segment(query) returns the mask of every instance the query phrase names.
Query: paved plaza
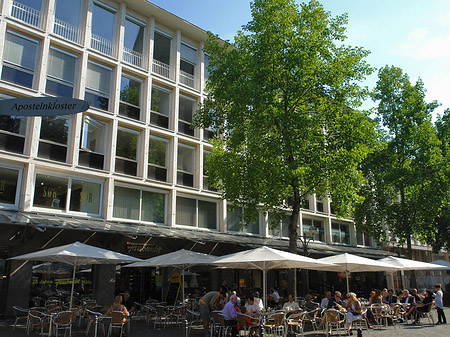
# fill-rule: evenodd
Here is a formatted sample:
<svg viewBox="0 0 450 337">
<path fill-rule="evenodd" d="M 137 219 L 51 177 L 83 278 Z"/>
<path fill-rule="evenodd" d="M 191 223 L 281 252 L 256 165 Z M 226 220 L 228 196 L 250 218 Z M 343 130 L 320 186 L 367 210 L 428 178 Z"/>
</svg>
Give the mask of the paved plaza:
<svg viewBox="0 0 450 337">
<path fill-rule="evenodd" d="M 437 337 L 450 336 L 450 325 L 433 325 L 429 324 L 427 318 L 419 325 L 401 324 L 395 327 L 389 325 L 388 328 L 364 330 L 362 336 L 381 337 L 420 337 L 424 336 L 431 337 Z M 138 321 L 134 323 L 128 337 L 184 337 L 184 332 L 181 328 L 154 329 L 143 321 Z M 27 337 L 23 322 L 17 326 L 16 330 L 12 333 L 12 327 L 15 320 L 0 320 L 0 337 Z M 322 332 L 305 331 L 305 336 L 314 337 L 324 337 L 326 334 Z M 74 329 L 72 336 L 79 337 L 85 336 L 85 330 L 83 325 L 80 329 Z M 203 337 L 203 333 L 198 332 L 193 332 L 188 336 L 197 337 Z M 447 318 L 450 318 L 450 306 L 444 309 Z M 437 313 L 433 312 L 434 321 L 436 322 Z M 29 336 L 38 336 L 37 333 L 32 332 Z M 103 333 L 99 331 L 99 337 L 103 337 Z M 93 330 L 88 334 L 93 337 Z M 60 331 L 61 337 L 63 335 Z"/>
</svg>

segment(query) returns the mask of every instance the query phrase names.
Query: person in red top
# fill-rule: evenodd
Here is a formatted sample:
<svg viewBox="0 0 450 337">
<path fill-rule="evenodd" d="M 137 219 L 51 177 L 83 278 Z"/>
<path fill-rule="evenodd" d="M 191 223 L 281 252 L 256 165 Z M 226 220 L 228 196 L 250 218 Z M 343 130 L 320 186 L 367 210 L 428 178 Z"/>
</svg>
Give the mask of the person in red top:
<svg viewBox="0 0 450 337">
<path fill-rule="evenodd" d="M 247 327 L 251 327 L 253 326 L 253 322 L 249 316 L 248 315 L 247 310 L 245 306 L 243 306 L 242 309 L 237 310 L 237 311 L 242 313 L 242 314 L 246 315 L 245 318 L 245 322 Z M 237 330 L 239 331 L 242 327 L 239 322 L 237 325 Z"/>
<path fill-rule="evenodd" d="M 121 304 L 123 300 L 122 296 L 118 295 L 117 295 L 114 300 L 114 304 L 108 309 L 104 316 L 106 316 L 110 315 L 112 311 L 121 311 L 123 315 L 123 322 L 125 323 L 127 322 L 127 318 L 129 315 L 129 313 L 127 309 L 124 305 Z"/>
</svg>

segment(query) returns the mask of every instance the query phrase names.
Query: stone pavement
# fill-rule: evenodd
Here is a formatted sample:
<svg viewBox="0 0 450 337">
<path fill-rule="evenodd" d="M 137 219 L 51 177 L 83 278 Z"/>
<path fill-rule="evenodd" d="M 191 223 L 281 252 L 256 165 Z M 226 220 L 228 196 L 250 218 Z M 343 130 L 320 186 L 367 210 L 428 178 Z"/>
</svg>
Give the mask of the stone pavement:
<svg viewBox="0 0 450 337">
<path fill-rule="evenodd" d="M 386 328 L 365 330 L 363 332 L 363 336 L 378 337 L 441 337 L 450 336 L 450 324 L 444 325 L 429 325 L 428 319 L 424 319 L 420 325 L 409 325 L 401 324 L 395 328 L 391 326 Z M 164 330 L 158 329 L 154 330 L 152 326 L 148 326 L 144 321 L 134 322 L 128 337 L 184 337 L 184 331 L 179 328 L 168 328 Z M 15 332 L 11 332 L 15 320 L 0 320 L 0 337 L 26 337 L 23 321 L 17 327 Z M 304 336 L 313 337 L 323 337 L 327 334 L 310 331 L 306 331 Z M 78 337 L 85 336 L 84 329 L 76 329 L 71 336 Z M 203 334 L 198 332 L 191 332 L 190 337 L 203 337 Z M 450 319 L 450 307 L 444 308 L 447 319 Z M 31 332 L 30 337 L 38 336 L 38 333 Z M 436 323 L 437 314 L 434 310 L 433 316 Z M 93 329 L 88 335 L 93 337 Z M 99 331 L 99 337 L 103 337 L 103 333 Z M 62 331 L 59 336 L 63 336 Z M 356 337 L 356 333 L 353 334 Z"/>
</svg>

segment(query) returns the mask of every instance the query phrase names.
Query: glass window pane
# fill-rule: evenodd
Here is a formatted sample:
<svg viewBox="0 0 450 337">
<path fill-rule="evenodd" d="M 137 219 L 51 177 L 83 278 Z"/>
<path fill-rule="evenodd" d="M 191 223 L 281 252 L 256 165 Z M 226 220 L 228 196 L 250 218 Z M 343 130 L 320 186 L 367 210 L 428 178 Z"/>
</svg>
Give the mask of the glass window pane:
<svg viewBox="0 0 450 337">
<path fill-rule="evenodd" d="M 76 27 L 80 26 L 79 25 L 80 19 L 80 14 L 82 7 L 81 0 L 56 0 L 55 17 L 60 20 L 70 24 Z"/>
<path fill-rule="evenodd" d="M 179 101 L 179 119 L 186 122 L 191 123 L 192 123 L 193 114 L 194 110 L 194 101 L 180 96 Z"/>
<path fill-rule="evenodd" d="M 140 191 L 138 190 L 116 186 L 115 185 L 114 194 L 113 216 L 119 218 L 139 220 L 140 200 Z"/>
<path fill-rule="evenodd" d="M 119 129 L 117 135 L 116 156 L 117 156 L 133 160 L 136 160 L 137 148 L 138 138 L 138 134 L 121 129 Z"/>
<path fill-rule="evenodd" d="M 282 224 L 282 237 L 289 237 L 289 231 L 290 217 L 287 217 L 283 219 Z"/>
<path fill-rule="evenodd" d="M 170 93 L 171 92 L 154 87 L 152 88 L 151 109 L 151 110 L 157 112 L 166 116 L 169 116 L 170 108 Z"/>
<path fill-rule="evenodd" d="M 195 222 L 196 212 L 196 200 L 194 199 L 180 197 L 176 197 L 176 223 L 179 225 L 196 226 L 196 220 Z"/>
<path fill-rule="evenodd" d="M 136 106 L 140 106 L 140 100 L 141 82 L 127 77 L 122 76 L 121 81 L 120 101 L 126 102 L 132 104 Z"/>
<path fill-rule="evenodd" d="M 241 231 L 240 221 L 241 221 L 240 217 L 242 213 L 242 212 L 241 208 L 236 208 L 228 205 L 227 210 L 227 230 L 237 232 Z"/>
<path fill-rule="evenodd" d="M 15 204 L 17 188 L 18 179 L 19 171 L 17 170 L 5 168 L 0 168 L 0 204 Z"/>
<path fill-rule="evenodd" d="M 187 61 L 195 65 L 197 62 L 197 50 L 183 43 L 181 43 L 181 47 L 180 56 L 182 59 Z"/>
<path fill-rule="evenodd" d="M 41 0 L 14 0 L 17 2 L 32 8 L 37 10 L 40 11 L 41 9 Z"/>
<path fill-rule="evenodd" d="M 82 148 L 95 152 L 104 154 L 104 148 L 105 128 L 106 128 L 105 124 L 98 121 L 90 117 L 85 117 L 83 127 Z"/>
<path fill-rule="evenodd" d="M 165 195 L 161 193 L 142 191 L 142 221 L 148 221 L 156 223 L 164 224 L 165 220 Z"/>
<path fill-rule="evenodd" d="M 99 92 L 109 97 L 110 85 L 111 73 L 111 69 L 100 66 L 94 63 L 88 62 L 87 71 L 86 88 Z"/>
<path fill-rule="evenodd" d="M 341 243 L 340 231 L 339 224 L 332 224 L 332 242 L 339 243 Z"/>
<path fill-rule="evenodd" d="M 149 144 L 149 156 L 148 160 L 149 164 L 152 164 L 164 167 L 166 167 L 166 158 L 168 143 L 168 141 L 163 139 L 152 137 L 150 137 Z"/>
<path fill-rule="evenodd" d="M 187 172 L 193 174 L 194 172 L 194 149 L 190 147 L 184 146 L 180 144 L 179 144 L 178 148 L 177 169 L 181 171 Z"/>
<path fill-rule="evenodd" d="M 126 18 L 125 23 L 125 27 L 124 46 L 127 48 L 135 51 L 142 54 L 143 52 L 143 47 L 144 27 Z"/>
<path fill-rule="evenodd" d="M 97 183 L 88 182 L 72 179 L 71 191 L 70 210 L 73 211 L 89 213 L 94 214 L 100 214 L 100 204 L 101 188 L 101 184 Z"/>
<path fill-rule="evenodd" d="M 0 130 L 2 130 L 21 135 L 25 135 L 27 121 L 27 117 L 17 116 L 12 116 L 0 115 Z"/>
<path fill-rule="evenodd" d="M 105 39 L 113 42 L 114 32 L 114 28 L 115 14 L 109 10 L 98 5 L 94 4 L 94 8 L 92 16 L 92 33 Z"/>
<path fill-rule="evenodd" d="M 34 71 L 38 44 L 37 42 L 26 39 L 11 33 L 7 32 L 6 35 L 6 39 L 4 49 L 4 60 L 16 65 L 24 68 L 30 70 Z"/>
<path fill-rule="evenodd" d="M 57 143 L 67 145 L 68 133 L 70 121 L 68 118 L 64 117 L 56 116 L 58 117 L 42 117 L 41 126 L 40 139 L 45 140 L 51 141 Z"/>
<path fill-rule="evenodd" d="M 154 35 L 154 56 L 153 54 L 154 59 L 159 61 L 168 65 L 170 65 L 171 40 L 170 38 L 164 35 L 157 32 L 155 32 Z"/>
<path fill-rule="evenodd" d="M 204 75 L 205 79 L 208 79 L 210 75 L 209 69 L 208 69 L 210 61 L 209 56 L 206 54 L 204 54 Z"/>
<path fill-rule="evenodd" d="M 76 57 L 72 55 L 67 54 L 52 48 L 50 48 L 49 54 L 48 71 L 48 75 L 73 85 L 74 81 L 76 62 Z"/>
<path fill-rule="evenodd" d="M 66 205 L 68 184 L 68 179 L 45 175 L 40 174 L 36 174 L 35 190 L 34 197 L 33 206 L 49 208 L 54 209 L 65 210 Z"/>
<path fill-rule="evenodd" d="M 203 228 L 213 229 L 217 229 L 217 204 L 213 202 L 209 202 L 200 200 L 198 202 L 198 227 Z"/>
<path fill-rule="evenodd" d="M 256 223 L 252 223 L 248 224 L 246 228 L 248 234 L 249 233 L 256 234 L 260 234 L 260 228 L 259 217 Z"/>
</svg>

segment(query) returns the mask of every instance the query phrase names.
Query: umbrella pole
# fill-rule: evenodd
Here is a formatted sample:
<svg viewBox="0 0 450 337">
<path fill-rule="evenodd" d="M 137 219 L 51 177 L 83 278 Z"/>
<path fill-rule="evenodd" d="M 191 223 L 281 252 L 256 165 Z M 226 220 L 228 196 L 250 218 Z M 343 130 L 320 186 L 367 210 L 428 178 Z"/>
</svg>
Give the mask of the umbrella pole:
<svg viewBox="0 0 450 337">
<path fill-rule="evenodd" d="M 346 273 L 346 281 L 347 289 L 347 293 L 349 293 L 349 271 L 344 272 Z"/>
<path fill-rule="evenodd" d="M 264 303 L 264 307 L 267 311 L 267 280 L 266 281 L 267 276 L 267 272 L 264 268 L 263 270 L 263 293 Z"/>
<path fill-rule="evenodd" d="M 184 307 L 185 303 L 185 291 L 184 286 L 185 274 L 185 270 L 183 267 L 182 274 L 182 304 Z"/>
<path fill-rule="evenodd" d="M 72 308 L 73 299 L 74 287 L 75 279 L 76 267 L 74 264 L 73 269 L 73 274 L 72 281 L 71 294 L 70 299 L 69 310 L 73 309 Z"/>
</svg>

